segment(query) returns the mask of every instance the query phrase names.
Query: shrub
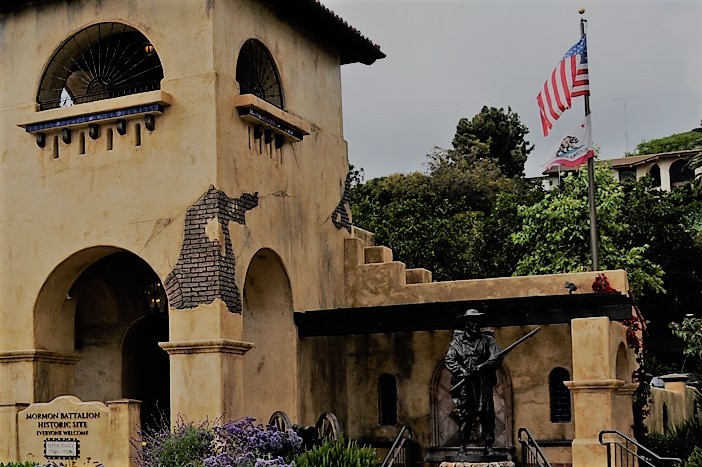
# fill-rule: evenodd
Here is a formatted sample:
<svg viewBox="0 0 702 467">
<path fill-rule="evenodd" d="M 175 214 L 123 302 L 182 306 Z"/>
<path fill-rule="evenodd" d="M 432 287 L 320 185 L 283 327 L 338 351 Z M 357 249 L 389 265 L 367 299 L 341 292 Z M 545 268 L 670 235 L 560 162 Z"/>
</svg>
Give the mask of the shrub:
<svg viewBox="0 0 702 467">
<path fill-rule="evenodd" d="M 302 441 L 291 429 L 283 432 L 272 426 L 265 427 L 255 423 L 254 418 L 245 418 L 220 425 L 212 425 L 207 422 L 197 425 L 179 419 L 173 431 L 164 417 L 155 429 L 146 429 L 139 441 L 143 447 L 141 455 L 137 462 L 140 467 L 293 467 L 289 460 L 300 451 Z"/>
<path fill-rule="evenodd" d="M 376 453 L 373 449 L 365 447 L 361 447 L 354 441 L 348 441 L 343 438 L 336 440 L 330 440 L 326 437 L 322 444 L 311 449 L 298 456 L 294 460 L 295 467 L 377 467 L 377 461 Z"/>
<path fill-rule="evenodd" d="M 281 431 L 272 426 L 265 427 L 255 424 L 253 418 L 243 418 L 214 428 L 215 436 L 214 444 L 217 454 L 206 459 L 203 464 L 207 467 L 260 467 L 264 466 L 279 467 L 294 467 L 289 463 L 293 455 L 298 453 L 302 445 L 302 440 L 293 430 Z"/>
<path fill-rule="evenodd" d="M 650 434 L 645 437 L 643 444 L 657 455 L 664 457 L 676 457 L 684 459 L 688 458 L 696 448 L 702 447 L 702 422 L 696 419 L 690 419 L 673 428 L 668 434 Z"/>
<path fill-rule="evenodd" d="M 143 432 L 141 442 L 143 447 L 141 455 L 137 462 L 142 467 L 202 467 L 204 459 L 215 454 L 213 447 L 214 432 L 207 421 L 197 426 L 180 418 L 171 432 L 167 422 L 163 419 L 157 428 Z"/>
<path fill-rule="evenodd" d="M 686 467 L 702 467 L 702 448 L 696 447 L 687 460 Z"/>
</svg>

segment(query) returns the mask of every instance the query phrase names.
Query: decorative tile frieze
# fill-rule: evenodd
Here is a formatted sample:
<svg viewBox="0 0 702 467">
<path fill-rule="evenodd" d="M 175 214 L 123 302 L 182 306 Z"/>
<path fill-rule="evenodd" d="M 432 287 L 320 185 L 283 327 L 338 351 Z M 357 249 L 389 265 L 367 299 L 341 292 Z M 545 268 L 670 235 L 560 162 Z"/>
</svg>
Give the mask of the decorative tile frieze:
<svg viewBox="0 0 702 467">
<path fill-rule="evenodd" d="M 161 114 L 164 110 L 164 106 L 160 104 L 149 104 L 151 105 L 137 106 L 128 108 L 72 117 L 25 125 L 24 128 L 26 132 L 33 133 L 56 129 L 62 129 L 74 126 L 86 125 L 97 123 L 104 123 L 110 121 L 122 119 L 132 116 L 138 116 L 156 113 Z"/>
</svg>

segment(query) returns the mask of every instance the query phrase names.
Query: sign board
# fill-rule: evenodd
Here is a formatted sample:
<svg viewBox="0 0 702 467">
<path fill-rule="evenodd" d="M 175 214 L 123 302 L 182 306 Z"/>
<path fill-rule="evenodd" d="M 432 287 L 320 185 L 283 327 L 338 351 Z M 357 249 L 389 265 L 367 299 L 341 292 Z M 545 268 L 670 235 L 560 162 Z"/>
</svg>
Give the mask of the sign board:
<svg viewBox="0 0 702 467">
<path fill-rule="evenodd" d="M 108 444 L 109 408 L 101 402 L 83 402 L 75 396 L 61 396 L 48 403 L 35 403 L 18 413 L 18 431 L 20 452 L 35 460 L 86 460 L 90 458 L 95 461 L 106 462 L 108 453 Z"/>
<path fill-rule="evenodd" d="M 79 458 L 80 452 L 79 443 L 81 442 L 77 439 L 60 439 L 62 438 L 52 439 L 49 438 L 44 440 L 44 457 L 48 459 L 75 459 Z"/>
</svg>

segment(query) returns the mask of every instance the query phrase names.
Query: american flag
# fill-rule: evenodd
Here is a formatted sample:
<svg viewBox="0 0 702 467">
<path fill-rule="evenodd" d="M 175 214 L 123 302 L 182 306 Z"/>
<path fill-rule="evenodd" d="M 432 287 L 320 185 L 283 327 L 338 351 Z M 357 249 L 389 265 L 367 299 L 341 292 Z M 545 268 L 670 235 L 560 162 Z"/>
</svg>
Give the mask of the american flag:
<svg viewBox="0 0 702 467">
<path fill-rule="evenodd" d="M 589 95 L 589 83 L 586 36 L 583 36 L 578 43 L 569 49 L 544 84 L 543 88 L 537 97 L 544 137 L 548 135 L 554 123 L 566 109 L 570 108 L 573 97 Z"/>
</svg>

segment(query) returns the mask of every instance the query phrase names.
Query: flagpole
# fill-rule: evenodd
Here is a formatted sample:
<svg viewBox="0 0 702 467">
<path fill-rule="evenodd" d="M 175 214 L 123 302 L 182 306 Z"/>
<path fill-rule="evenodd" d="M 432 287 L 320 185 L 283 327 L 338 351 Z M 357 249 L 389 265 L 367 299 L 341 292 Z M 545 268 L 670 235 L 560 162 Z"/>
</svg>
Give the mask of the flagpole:
<svg viewBox="0 0 702 467">
<path fill-rule="evenodd" d="M 594 174 L 594 157 L 590 157 L 587 162 L 588 180 L 588 196 L 589 206 L 590 228 L 590 244 L 592 263 L 591 269 L 594 271 L 599 271 L 599 259 L 598 236 L 596 212 L 595 206 L 596 198 L 595 196 L 596 190 Z M 585 116 L 590 115 L 590 110 L 589 93 L 584 96 Z M 585 36 L 585 27 L 586 19 L 581 18 L 580 25 L 581 38 Z M 580 9 L 580 14 L 584 14 L 584 9 Z"/>
</svg>

